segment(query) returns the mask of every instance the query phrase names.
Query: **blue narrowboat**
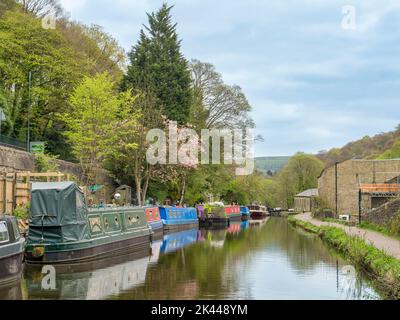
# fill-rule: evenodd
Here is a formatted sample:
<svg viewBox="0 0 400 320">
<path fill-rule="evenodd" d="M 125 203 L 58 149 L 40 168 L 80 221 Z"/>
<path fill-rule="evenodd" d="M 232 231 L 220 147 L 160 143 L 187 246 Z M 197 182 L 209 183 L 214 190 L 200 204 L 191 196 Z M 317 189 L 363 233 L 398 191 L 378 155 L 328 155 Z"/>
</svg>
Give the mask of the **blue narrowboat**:
<svg viewBox="0 0 400 320">
<path fill-rule="evenodd" d="M 160 214 L 164 227 L 164 231 L 168 232 L 171 231 L 177 231 L 179 230 L 198 227 L 198 223 L 197 212 L 194 207 L 180 208 L 182 207 L 170 207 L 164 206 L 166 207 L 159 207 Z"/>
<path fill-rule="evenodd" d="M 249 220 L 250 216 L 250 212 L 249 208 L 245 206 L 241 206 L 240 209 L 241 215 L 241 219 L 242 221 L 246 221 Z"/>
</svg>

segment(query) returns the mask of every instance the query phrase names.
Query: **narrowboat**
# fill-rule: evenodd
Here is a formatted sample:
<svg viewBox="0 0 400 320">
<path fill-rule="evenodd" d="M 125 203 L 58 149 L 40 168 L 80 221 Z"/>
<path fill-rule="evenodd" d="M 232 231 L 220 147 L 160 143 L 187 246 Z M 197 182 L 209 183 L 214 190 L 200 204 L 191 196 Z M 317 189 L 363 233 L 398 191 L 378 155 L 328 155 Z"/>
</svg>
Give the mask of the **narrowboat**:
<svg viewBox="0 0 400 320">
<path fill-rule="evenodd" d="M 250 216 L 250 212 L 248 207 L 244 206 L 242 206 L 240 207 L 241 215 L 241 219 L 242 221 L 246 221 L 249 220 Z"/>
<path fill-rule="evenodd" d="M 0 215 L 0 285 L 4 285 L 19 281 L 21 275 L 25 244 L 25 239 L 20 234 L 17 219 L 12 216 Z"/>
<path fill-rule="evenodd" d="M 230 221 L 240 221 L 241 219 L 241 210 L 239 205 L 228 205 L 230 206 L 225 206 L 225 212 Z"/>
<path fill-rule="evenodd" d="M 250 216 L 252 220 L 260 220 L 264 219 L 268 216 L 268 212 L 266 207 L 261 205 L 251 205 L 250 207 L 249 205 Z"/>
<path fill-rule="evenodd" d="M 196 209 L 193 207 L 189 207 L 185 208 L 181 207 L 173 207 L 166 206 L 162 207 L 159 207 L 160 216 L 163 223 L 165 232 L 176 231 L 198 227 L 198 221 Z"/>
<path fill-rule="evenodd" d="M 199 223 L 200 227 L 213 228 L 225 228 L 229 226 L 229 218 L 226 213 L 226 209 L 222 203 L 210 203 L 202 207 L 203 212 L 199 211 Z"/>
<path fill-rule="evenodd" d="M 156 234 L 161 234 L 162 236 L 163 230 L 163 223 L 160 217 L 160 215 L 158 207 L 146 207 L 145 210 L 146 214 L 147 222 L 152 231 Z M 157 235 L 153 235 L 153 238 L 159 238 L 155 236 Z"/>
<path fill-rule="evenodd" d="M 88 209 L 82 190 L 73 182 L 38 182 L 32 184 L 29 226 L 25 256 L 27 262 L 35 264 L 62 263 L 75 263 L 99 259 L 113 255 L 123 254 L 134 249 L 150 248 L 150 236 L 152 232 L 148 226 L 144 208 L 134 207 L 109 207 L 93 209 Z"/>
<path fill-rule="evenodd" d="M 186 230 L 178 232 L 172 233 L 171 233 L 164 235 L 163 243 L 162 243 L 160 251 L 162 253 L 168 253 L 173 252 L 197 242 L 198 233 L 198 229 L 189 229 L 191 230 Z"/>
</svg>

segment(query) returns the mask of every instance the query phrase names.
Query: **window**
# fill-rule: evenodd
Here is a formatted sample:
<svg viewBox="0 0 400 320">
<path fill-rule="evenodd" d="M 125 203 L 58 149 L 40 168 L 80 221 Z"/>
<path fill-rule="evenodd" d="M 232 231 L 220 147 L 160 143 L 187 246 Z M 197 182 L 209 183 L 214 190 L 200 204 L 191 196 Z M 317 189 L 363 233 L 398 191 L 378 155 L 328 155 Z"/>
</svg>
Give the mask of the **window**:
<svg viewBox="0 0 400 320">
<path fill-rule="evenodd" d="M 4 243 L 9 242 L 9 235 L 7 227 L 6 222 L 0 222 L 0 243 Z"/>
<path fill-rule="evenodd" d="M 19 240 L 21 236 L 20 234 L 20 230 L 19 229 L 17 220 L 13 220 L 12 224 L 13 228 L 13 229 L 15 240 Z"/>
</svg>

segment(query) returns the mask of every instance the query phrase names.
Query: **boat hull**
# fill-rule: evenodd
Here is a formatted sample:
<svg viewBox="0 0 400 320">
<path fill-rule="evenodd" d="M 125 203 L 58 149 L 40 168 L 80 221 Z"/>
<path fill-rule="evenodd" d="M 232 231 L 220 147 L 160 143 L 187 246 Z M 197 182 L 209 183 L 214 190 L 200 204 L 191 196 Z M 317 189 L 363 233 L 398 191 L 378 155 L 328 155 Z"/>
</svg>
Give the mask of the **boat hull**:
<svg viewBox="0 0 400 320">
<path fill-rule="evenodd" d="M 228 227 L 230 222 L 228 217 L 208 217 L 206 218 L 200 218 L 199 221 L 199 225 L 200 227 L 211 228 L 218 228 L 216 227 L 224 228 Z"/>
<path fill-rule="evenodd" d="M 93 261 L 113 255 L 117 255 L 132 251 L 133 250 L 141 250 L 146 248 L 150 248 L 150 233 L 139 236 L 100 244 L 92 246 L 80 248 L 78 243 L 74 248 L 62 248 L 64 245 L 57 245 L 62 250 L 57 250 L 53 247 L 45 248 L 44 254 L 40 257 L 35 257 L 33 253 L 33 245 L 28 246 L 25 256 L 26 262 L 29 264 L 43 264 L 52 263 L 56 264 L 61 263 L 77 263 Z"/>
<path fill-rule="evenodd" d="M 24 252 L 22 251 L 4 258 L 0 259 L 0 286 L 11 284 L 19 281 L 21 275 L 22 269 Z"/>
<path fill-rule="evenodd" d="M 186 221 L 182 221 L 182 223 L 173 223 L 164 222 L 164 232 L 167 233 L 175 232 L 184 230 L 198 228 L 199 224 L 198 220 L 194 221 L 188 221 L 184 220 Z"/>
<path fill-rule="evenodd" d="M 248 221 L 250 219 L 250 215 L 248 214 L 242 214 L 241 219 L 241 221 Z"/>
<path fill-rule="evenodd" d="M 241 221 L 241 215 L 239 214 L 237 215 L 230 215 L 229 218 L 230 221 Z"/>
<path fill-rule="evenodd" d="M 250 216 L 252 220 L 260 220 L 264 219 L 268 216 L 266 212 L 252 212 Z"/>
</svg>

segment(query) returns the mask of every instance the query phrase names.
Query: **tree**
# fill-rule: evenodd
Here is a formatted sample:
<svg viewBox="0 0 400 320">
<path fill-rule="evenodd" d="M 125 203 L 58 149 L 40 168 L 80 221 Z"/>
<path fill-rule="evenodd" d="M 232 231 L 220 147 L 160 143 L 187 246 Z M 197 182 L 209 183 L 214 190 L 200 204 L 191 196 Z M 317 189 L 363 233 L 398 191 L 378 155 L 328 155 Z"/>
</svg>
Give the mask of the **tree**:
<svg viewBox="0 0 400 320">
<path fill-rule="evenodd" d="M 196 118 L 201 117 L 206 118 L 205 121 L 207 128 L 226 128 L 230 129 L 241 128 L 254 128 L 254 123 L 249 114 L 251 107 L 240 87 L 235 85 L 231 86 L 224 84 L 221 75 L 217 72 L 212 64 L 208 63 L 204 63 L 197 60 L 192 60 L 190 66 L 192 78 L 192 83 L 195 93 L 201 100 L 204 111 L 199 111 L 195 116 Z"/>
<path fill-rule="evenodd" d="M 315 156 L 303 153 L 298 153 L 291 157 L 288 163 L 278 175 L 277 181 L 279 185 L 278 190 L 280 202 L 286 208 L 290 208 L 293 204 L 294 196 L 298 193 L 308 189 L 317 187 L 317 179 L 323 169 L 323 165 L 322 161 L 315 157 Z"/>
<path fill-rule="evenodd" d="M 58 0 L 17 0 L 22 6 L 23 10 L 26 12 L 31 13 L 41 18 L 48 15 L 52 15 L 56 17 L 60 16 L 63 12 L 63 10 Z"/>
<path fill-rule="evenodd" d="M 139 42 L 134 46 L 129 54 L 130 64 L 126 75 L 122 84 L 122 89 L 130 88 L 144 92 L 151 92 L 159 101 L 159 108 L 164 115 L 170 120 L 174 120 L 181 124 L 185 124 L 189 121 L 192 96 L 190 73 L 188 67 L 188 63 L 181 53 L 180 48 L 181 43 L 176 32 L 176 25 L 171 22 L 171 8 L 165 4 L 155 13 L 148 14 L 148 20 L 149 26 L 145 26 L 145 31 L 141 29 Z"/>
<path fill-rule="evenodd" d="M 25 14 L 17 9 L 5 12 L 0 22 L 0 94 L 8 100 L 5 109 L 8 121 L 2 128 L 7 135 L 25 140 L 26 132 L 27 115 L 29 110 L 31 122 L 31 139 L 47 141 L 49 137 L 54 142 L 60 135 L 60 124 L 54 115 L 58 112 L 68 110 L 67 100 L 74 86 L 78 83 L 82 76 L 80 65 L 74 51 L 69 48 L 62 35 L 58 30 L 43 29 L 40 20 L 29 14 Z M 52 149 L 53 145 L 49 144 L 49 152 L 68 154 L 68 146 L 59 147 L 63 143 L 62 139 L 54 144 L 58 149 Z M 31 98 L 31 103 L 29 106 L 28 93 L 28 75 L 30 71 L 32 75 Z"/>
<path fill-rule="evenodd" d="M 393 159 L 400 158 L 400 139 L 393 144 L 392 148 L 391 148 L 387 150 L 378 157 L 378 159 Z"/>
<path fill-rule="evenodd" d="M 115 147 L 120 143 L 127 147 L 121 139 L 124 137 L 126 129 L 135 126 L 135 114 L 133 120 L 128 118 L 127 108 L 132 104 L 135 99 L 129 92 L 115 93 L 115 85 L 107 73 L 99 74 L 92 78 L 86 76 L 81 83 L 74 91 L 70 98 L 71 110 L 67 113 L 60 115 L 61 119 L 67 124 L 67 130 L 65 134 L 72 146 L 74 154 L 80 162 L 84 176 L 83 179 L 87 184 L 93 184 L 97 182 L 97 176 L 102 167 L 106 155 L 110 153 L 110 147 L 115 152 Z M 127 152 L 135 148 L 135 145 L 130 145 Z M 130 129 L 129 134 L 133 133 Z"/>
<path fill-rule="evenodd" d="M 126 113 L 118 134 L 117 134 L 108 142 L 109 148 L 106 159 L 107 159 L 106 166 L 114 175 L 118 182 L 135 186 L 137 203 L 142 206 L 145 202 L 150 182 L 162 174 L 161 173 L 158 166 L 153 166 L 149 164 L 146 158 L 146 151 L 148 147 L 146 136 L 149 129 L 159 128 L 162 123 L 163 119 L 156 107 L 157 103 L 157 99 L 149 93 L 139 93 L 132 106 L 130 111 Z M 128 114 L 137 115 L 136 119 L 129 120 Z"/>
</svg>

